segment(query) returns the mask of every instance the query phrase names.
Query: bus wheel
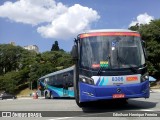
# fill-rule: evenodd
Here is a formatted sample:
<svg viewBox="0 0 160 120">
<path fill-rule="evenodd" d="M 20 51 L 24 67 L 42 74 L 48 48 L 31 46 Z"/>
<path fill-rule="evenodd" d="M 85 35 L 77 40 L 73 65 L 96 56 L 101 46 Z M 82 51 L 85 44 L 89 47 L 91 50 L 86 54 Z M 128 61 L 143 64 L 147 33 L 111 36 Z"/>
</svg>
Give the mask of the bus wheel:
<svg viewBox="0 0 160 120">
<path fill-rule="evenodd" d="M 48 92 L 45 92 L 45 99 L 49 99 L 50 98 Z"/>
<path fill-rule="evenodd" d="M 123 99 L 121 100 L 122 104 L 128 104 L 128 100 L 127 102 L 128 99 Z"/>
<path fill-rule="evenodd" d="M 50 93 L 50 98 L 53 99 L 54 99 L 54 97 L 52 93 Z"/>
<path fill-rule="evenodd" d="M 85 107 L 86 105 L 86 103 L 84 102 L 78 102 L 80 101 L 76 99 L 76 104 L 80 107 Z"/>
<path fill-rule="evenodd" d="M 123 98 L 125 99 L 118 99 L 116 100 L 118 104 L 119 103 L 121 105 L 129 104 L 128 103 L 127 99 L 128 100 L 129 99 Z"/>
</svg>

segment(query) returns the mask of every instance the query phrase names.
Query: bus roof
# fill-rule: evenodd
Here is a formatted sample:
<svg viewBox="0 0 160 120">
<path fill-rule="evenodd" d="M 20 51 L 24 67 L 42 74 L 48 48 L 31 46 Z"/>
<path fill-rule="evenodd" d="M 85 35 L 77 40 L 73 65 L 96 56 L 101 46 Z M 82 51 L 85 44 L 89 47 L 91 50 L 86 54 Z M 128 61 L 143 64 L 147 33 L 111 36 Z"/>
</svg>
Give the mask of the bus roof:
<svg viewBox="0 0 160 120">
<path fill-rule="evenodd" d="M 82 34 L 89 33 L 102 32 L 136 32 L 137 34 L 137 31 L 133 31 L 128 29 L 96 29 L 94 30 L 87 30 L 81 33 Z"/>
<path fill-rule="evenodd" d="M 74 66 L 64 69 L 51 73 L 47 74 L 48 75 L 43 76 L 40 78 L 39 79 L 47 78 L 48 77 L 59 74 L 70 71 L 74 70 L 75 66 Z"/>
<path fill-rule="evenodd" d="M 140 37 L 140 34 L 136 31 L 134 31 L 126 29 L 100 29 L 96 30 L 88 30 L 84 32 L 83 32 L 77 36 L 81 38 L 96 36 L 115 36 L 122 35 L 120 36 L 124 35 L 131 36 L 136 36 Z"/>
</svg>

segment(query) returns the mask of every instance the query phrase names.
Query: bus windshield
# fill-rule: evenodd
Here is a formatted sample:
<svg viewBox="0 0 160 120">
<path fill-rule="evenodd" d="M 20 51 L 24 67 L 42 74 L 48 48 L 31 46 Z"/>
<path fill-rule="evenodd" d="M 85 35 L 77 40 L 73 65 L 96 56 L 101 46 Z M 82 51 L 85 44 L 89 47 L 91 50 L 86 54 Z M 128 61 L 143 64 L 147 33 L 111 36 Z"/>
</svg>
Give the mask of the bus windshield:
<svg viewBox="0 0 160 120">
<path fill-rule="evenodd" d="M 141 42 L 140 37 L 132 36 L 93 36 L 95 37 L 90 37 L 84 38 L 80 40 L 80 67 L 83 68 L 94 69 L 98 69 L 101 67 L 103 67 L 107 69 L 117 69 L 134 67 L 138 67 L 144 64 L 145 64 L 144 52 L 143 51 Z"/>
</svg>

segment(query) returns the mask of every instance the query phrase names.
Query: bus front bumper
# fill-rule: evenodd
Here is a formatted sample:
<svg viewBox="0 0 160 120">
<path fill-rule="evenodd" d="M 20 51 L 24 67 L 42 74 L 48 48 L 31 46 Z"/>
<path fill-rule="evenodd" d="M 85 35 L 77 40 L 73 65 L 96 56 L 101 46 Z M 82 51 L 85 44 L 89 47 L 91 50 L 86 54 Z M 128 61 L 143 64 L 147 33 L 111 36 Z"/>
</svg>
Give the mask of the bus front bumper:
<svg viewBox="0 0 160 120">
<path fill-rule="evenodd" d="M 114 95 L 124 95 L 120 97 L 122 98 L 122 97 L 127 99 L 130 98 L 149 98 L 150 94 L 149 85 L 149 81 L 146 81 L 141 83 L 135 84 L 120 85 L 118 86 L 119 85 L 107 86 L 96 86 L 87 84 L 80 82 L 79 81 L 80 97 L 80 102 L 84 102 L 93 101 L 109 99 L 115 99 Z"/>
</svg>

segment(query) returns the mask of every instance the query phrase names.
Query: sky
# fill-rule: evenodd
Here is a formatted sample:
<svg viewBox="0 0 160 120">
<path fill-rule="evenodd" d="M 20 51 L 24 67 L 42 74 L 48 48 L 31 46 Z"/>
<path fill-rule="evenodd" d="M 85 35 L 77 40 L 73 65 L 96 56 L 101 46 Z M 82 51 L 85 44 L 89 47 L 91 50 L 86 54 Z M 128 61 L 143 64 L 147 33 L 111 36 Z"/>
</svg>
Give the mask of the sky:
<svg viewBox="0 0 160 120">
<path fill-rule="evenodd" d="M 138 23 L 141 24 L 148 24 L 152 20 L 160 18 L 160 0 L 0 0 L 0 44 L 7 44 L 11 42 L 15 42 L 17 46 L 18 45 L 22 46 L 33 45 L 38 45 L 40 52 L 50 51 L 53 43 L 57 40 L 60 48 L 68 52 L 70 51 L 74 43 L 74 39 L 77 35 L 86 30 L 95 29 L 127 29 L 132 26 Z"/>
</svg>

